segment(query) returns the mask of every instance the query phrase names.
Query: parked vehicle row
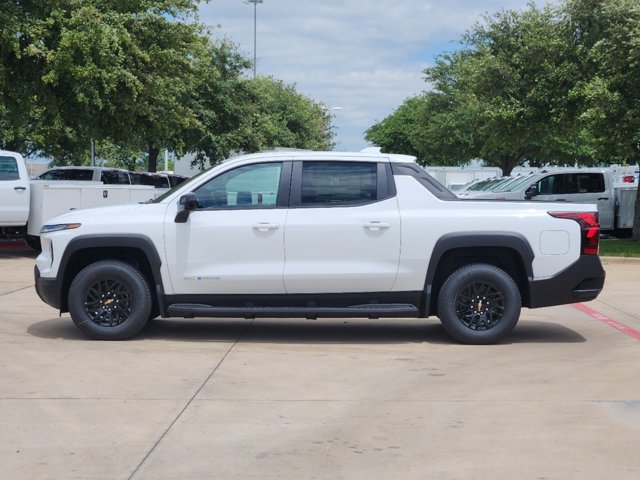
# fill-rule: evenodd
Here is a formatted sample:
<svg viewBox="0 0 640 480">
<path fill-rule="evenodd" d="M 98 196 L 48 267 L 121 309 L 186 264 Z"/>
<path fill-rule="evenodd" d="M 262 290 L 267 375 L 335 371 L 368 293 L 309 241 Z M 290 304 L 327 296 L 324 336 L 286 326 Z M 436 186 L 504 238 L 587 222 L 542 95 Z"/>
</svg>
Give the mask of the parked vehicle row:
<svg viewBox="0 0 640 480">
<path fill-rule="evenodd" d="M 44 172 L 34 179 L 41 180 L 70 181 L 92 181 L 112 185 L 147 185 L 168 190 L 183 182 L 187 177 L 179 175 L 163 173 L 136 172 L 120 169 L 100 167 L 80 166 L 70 166 L 68 167 L 58 167 L 52 168 Z"/>
<path fill-rule="evenodd" d="M 637 188 L 633 176 L 624 177 L 621 183 L 615 185 L 611 173 L 604 169 L 565 169 L 561 171 L 535 173 L 511 177 L 496 178 L 482 181 L 472 182 L 456 193 L 459 198 L 478 200 L 482 199 L 503 200 L 525 200 L 559 202 L 590 203 L 597 205 L 601 230 L 625 236 L 630 234 L 633 226 Z"/>
</svg>

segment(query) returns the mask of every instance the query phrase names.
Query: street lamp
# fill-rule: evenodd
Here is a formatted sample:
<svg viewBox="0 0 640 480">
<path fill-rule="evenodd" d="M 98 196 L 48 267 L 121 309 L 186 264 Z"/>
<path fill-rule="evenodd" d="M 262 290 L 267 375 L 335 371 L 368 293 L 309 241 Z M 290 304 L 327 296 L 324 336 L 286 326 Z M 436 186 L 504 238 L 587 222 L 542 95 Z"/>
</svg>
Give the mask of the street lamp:
<svg viewBox="0 0 640 480">
<path fill-rule="evenodd" d="M 254 4 L 254 50 L 253 73 L 254 80 L 256 76 L 256 70 L 257 58 L 256 60 L 257 52 L 257 3 L 263 3 L 263 0 L 245 0 L 245 4 Z"/>
</svg>

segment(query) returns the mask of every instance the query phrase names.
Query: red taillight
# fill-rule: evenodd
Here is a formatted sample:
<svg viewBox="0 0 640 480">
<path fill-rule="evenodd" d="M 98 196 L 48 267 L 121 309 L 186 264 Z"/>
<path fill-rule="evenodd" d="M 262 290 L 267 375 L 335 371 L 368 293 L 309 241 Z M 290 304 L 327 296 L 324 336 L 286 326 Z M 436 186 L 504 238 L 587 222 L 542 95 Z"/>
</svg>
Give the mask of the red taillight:
<svg viewBox="0 0 640 480">
<path fill-rule="evenodd" d="M 622 182 L 625 183 L 634 183 L 635 180 L 634 175 L 626 175 L 622 177 Z"/>
<path fill-rule="evenodd" d="M 552 217 L 574 220 L 580 224 L 581 232 L 581 255 L 597 255 L 599 252 L 599 240 L 600 226 L 597 212 L 548 212 Z"/>
</svg>

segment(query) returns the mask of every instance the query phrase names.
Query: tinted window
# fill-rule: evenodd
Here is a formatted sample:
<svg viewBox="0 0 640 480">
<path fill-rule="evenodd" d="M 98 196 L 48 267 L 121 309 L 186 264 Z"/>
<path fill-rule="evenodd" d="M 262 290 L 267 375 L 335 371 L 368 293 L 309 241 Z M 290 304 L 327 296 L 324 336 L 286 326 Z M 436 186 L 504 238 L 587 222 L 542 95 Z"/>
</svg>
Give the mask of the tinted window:
<svg viewBox="0 0 640 480">
<path fill-rule="evenodd" d="M 101 181 L 105 184 L 130 184 L 129 173 L 122 171 L 115 170 L 111 171 L 102 171 L 101 177 Z"/>
<path fill-rule="evenodd" d="M 5 180 L 18 180 L 19 176 L 18 167 L 16 159 L 13 157 L 0 156 L 0 181 Z"/>
<path fill-rule="evenodd" d="M 604 175 L 601 173 L 578 173 L 580 174 L 575 174 L 578 191 L 580 193 L 588 192 L 589 193 L 593 193 L 604 192 L 605 188 L 604 181 Z"/>
<path fill-rule="evenodd" d="M 141 182 L 142 176 L 143 175 L 137 172 L 129 172 L 129 173 L 131 184 L 138 185 L 142 184 Z"/>
<path fill-rule="evenodd" d="M 507 191 L 509 192 L 514 191 L 523 184 L 532 179 L 528 176 L 525 176 L 510 184 L 505 188 L 500 191 Z"/>
<path fill-rule="evenodd" d="M 214 178 L 195 191 L 200 208 L 227 209 L 274 208 L 277 203 L 277 197 L 282 167 L 282 163 L 265 163 L 240 167 L 224 173 Z"/>
<path fill-rule="evenodd" d="M 130 173 L 131 179 L 131 184 L 152 186 L 156 188 L 170 188 L 169 181 L 166 176 L 160 175 L 156 175 L 145 173 L 139 173 Z"/>
<path fill-rule="evenodd" d="M 175 187 L 183 182 L 187 179 L 187 177 L 176 175 L 169 175 L 168 177 L 172 188 Z"/>
<path fill-rule="evenodd" d="M 48 180 L 53 180 L 82 181 L 93 181 L 93 170 L 77 169 L 53 169 L 55 170 L 50 170 L 40 175 L 39 179 Z"/>
<path fill-rule="evenodd" d="M 377 200 L 377 163 L 351 162 L 304 162 L 302 169 L 301 206 L 316 206 L 357 205 Z"/>
<path fill-rule="evenodd" d="M 571 194 L 604 192 L 604 175 L 600 173 L 586 173 L 576 173 L 551 175 L 542 179 L 538 183 L 538 190 L 540 194 Z"/>
</svg>

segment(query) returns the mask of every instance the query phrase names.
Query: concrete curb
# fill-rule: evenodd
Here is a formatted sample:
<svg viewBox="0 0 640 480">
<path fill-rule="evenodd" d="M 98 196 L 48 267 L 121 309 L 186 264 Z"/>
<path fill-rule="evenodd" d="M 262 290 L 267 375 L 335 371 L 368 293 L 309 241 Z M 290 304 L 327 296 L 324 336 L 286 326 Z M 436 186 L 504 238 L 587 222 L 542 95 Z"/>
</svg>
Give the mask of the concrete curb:
<svg viewBox="0 0 640 480">
<path fill-rule="evenodd" d="M 606 265 L 607 264 L 640 264 L 640 257 L 623 257 L 605 256 L 601 256 L 602 263 Z"/>
</svg>

